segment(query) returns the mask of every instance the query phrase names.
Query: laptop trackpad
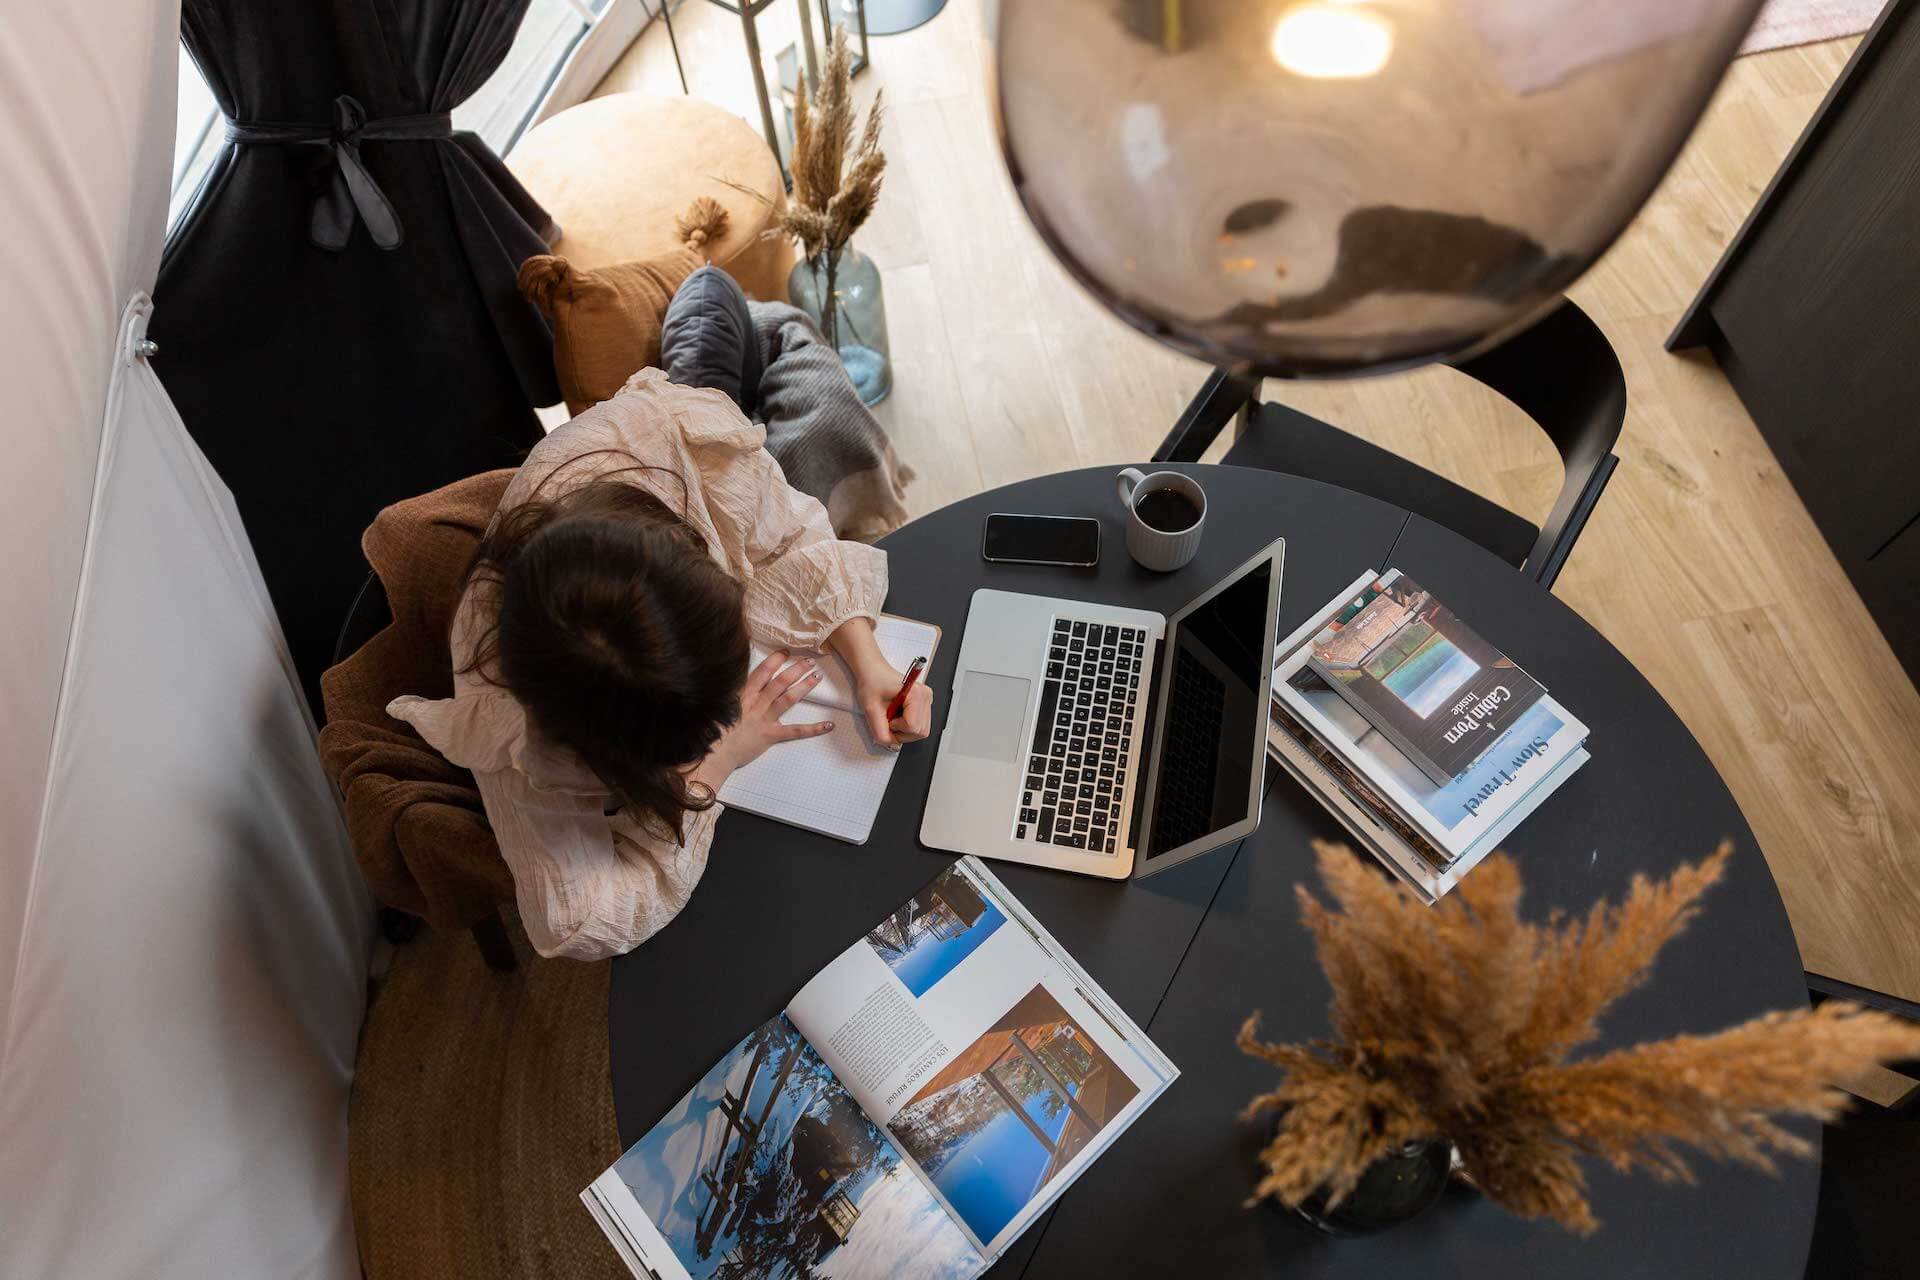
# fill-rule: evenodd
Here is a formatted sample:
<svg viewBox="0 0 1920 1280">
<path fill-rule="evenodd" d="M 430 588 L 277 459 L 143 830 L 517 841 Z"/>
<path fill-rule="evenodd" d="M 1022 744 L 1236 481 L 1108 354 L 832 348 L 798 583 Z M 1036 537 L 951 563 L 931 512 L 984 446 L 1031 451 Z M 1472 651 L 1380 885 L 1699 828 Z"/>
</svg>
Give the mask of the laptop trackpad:
<svg viewBox="0 0 1920 1280">
<path fill-rule="evenodd" d="M 1003 763 L 1017 761 L 1031 683 L 1026 679 L 972 670 L 965 672 L 945 732 L 952 750 L 961 755 Z"/>
</svg>

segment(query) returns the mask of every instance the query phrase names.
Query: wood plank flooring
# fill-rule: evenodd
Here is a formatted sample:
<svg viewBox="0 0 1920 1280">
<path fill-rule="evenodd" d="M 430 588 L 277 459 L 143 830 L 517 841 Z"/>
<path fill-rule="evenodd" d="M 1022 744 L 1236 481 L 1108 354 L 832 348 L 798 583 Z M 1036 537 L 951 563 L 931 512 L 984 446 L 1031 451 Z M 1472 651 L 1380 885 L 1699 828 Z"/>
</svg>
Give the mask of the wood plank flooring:
<svg viewBox="0 0 1920 1280">
<path fill-rule="evenodd" d="M 1851 52 L 1851 38 L 1739 59 L 1672 173 L 1618 245 L 1571 292 L 1616 345 L 1631 395 L 1619 469 L 1555 590 L 1637 664 L 1699 739 L 1738 799 L 1780 884 L 1808 968 L 1858 985 L 1920 1001 L 1920 695 L 1902 671 L 1747 415 L 1709 357 L 1665 353 L 1662 342 Z M 858 243 L 883 267 L 897 386 L 879 413 L 919 477 L 909 501 L 921 513 L 989 486 L 1065 468 L 1134 462 L 1150 454 L 1207 371 L 1121 326 L 1074 286 L 1035 237 L 1012 196 L 991 134 L 977 0 L 954 0 L 937 20 L 912 33 L 873 40 L 873 68 L 857 82 L 861 101 L 886 88 L 888 173 L 880 205 Z M 1356 382 L 1268 385 L 1267 394 L 1378 442 L 1537 520 L 1559 487 L 1558 461 L 1542 436 L 1504 401 L 1447 369 Z M 675 15 L 693 89 L 757 122 L 736 20 L 709 5 L 687 3 Z M 599 91 L 679 89 L 658 23 L 633 45 Z M 761 22 L 769 56 L 783 41 L 779 5 Z"/>
</svg>

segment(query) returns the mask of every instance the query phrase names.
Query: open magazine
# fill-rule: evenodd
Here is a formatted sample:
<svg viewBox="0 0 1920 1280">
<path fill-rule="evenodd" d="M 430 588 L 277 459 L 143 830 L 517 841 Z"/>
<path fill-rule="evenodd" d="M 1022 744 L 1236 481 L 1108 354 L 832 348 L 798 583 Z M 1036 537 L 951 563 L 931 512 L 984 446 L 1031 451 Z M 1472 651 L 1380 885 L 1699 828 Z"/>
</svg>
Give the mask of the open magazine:
<svg viewBox="0 0 1920 1280">
<path fill-rule="evenodd" d="M 966 1280 L 983 1272 L 1174 1079 L 1178 1071 L 973 857 L 952 865 L 815 976 L 777 1016 L 748 1035 L 581 1196 L 636 1276 L 668 1280 L 803 1277 Z"/>
</svg>

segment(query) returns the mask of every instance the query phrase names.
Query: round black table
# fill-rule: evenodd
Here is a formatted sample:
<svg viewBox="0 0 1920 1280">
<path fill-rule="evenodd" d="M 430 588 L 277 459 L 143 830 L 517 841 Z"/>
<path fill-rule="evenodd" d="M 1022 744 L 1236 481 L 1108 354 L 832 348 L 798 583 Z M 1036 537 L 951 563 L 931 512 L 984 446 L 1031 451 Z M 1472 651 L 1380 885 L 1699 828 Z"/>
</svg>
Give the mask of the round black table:
<svg viewBox="0 0 1920 1280">
<path fill-rule="evenodd" d="M 1695 1187 L 1618 1176 L 1589 1161 L 1590 1196 L 1603 1228 L 1584 1240 L 1550 1224 L 1519 1222 L 1473 1194 L 1455 1193 L 1424 1217 L 1375 1238 L 1331 1241 L 1268 1209 L 1243 1209 L 1261 1131 L 1237 1119 L 1244 1100 L 1271 1084 L 1271 1070 L 1234 1049 L 1237 1026 L 1256 1007 L 1271 1039 L 1324 1035 L 1329 992 L 1299 921 L 1292 890 L 1311 873 L 1310 838 L 1341 833 L 1313 798 L 1271 770 L 1262 824 L 1248 839 L 1154 878 L 1121 884 L 1000 863 L 993 870 L 1179 1067 L 1183 1075 L 1000 1261 L 995 1277 L 1324 1275 L 1608 1277 L 1650 1275 L 1800 1276 L 1806 1261 L 1818 1181 L 1815 1161 L 1784 1161 L 1777 1177 L 1701 1159 Z M 1525 872 L 1529 915 L 1620 896 L 1635 873 L 1661 875 L 1731 835 L 1737 855 L 1694 926 L 1663 953 L 1652 982 L 1608 1011 L 1595 1052 L 1667 1034 L 1713 1030 L 1806 1001 L 1800 961 L 1781 900 L 1747 825 L 1709 761 L 1664 701 L 1618 652 L 1572 611 L 1477 546 L 1415 515 L 1340 488 L 1259 470 L 1184 466 L 1209 492 L 1208 531 L 1196 562 L 1170 576 L 1142 571 L 1125 556 L 1112 467 L 1065 473 L 992 490 L 922 518 L 889 536 L 890 611 L 937 623 L 946 634 L 931 671 L 939 734 L 971 593 L 983 586 L 1173 611 L 1277 534 L 1287 538 L 1280 632 L 1289 633 L 1362 571 L 1392 564 L 1430 588 L 1590 725 L 1593 759 L 1505 842 Z M 722 818 L 702 885 L 673 924 L 612 967 L 609 1030 L 613 1092 L 623 1146 L 638 1140 L 744 1034 L 777 1012 L 808 978 L 952 860 L 916 839 L 935 752 L 929 743 L 906 750 L 868 844 L 856 847 L 737 812 Z M 1104 562 L 1094 571 L 986 564 L 977 555 L 982 519 L 994 510 L 1098 516 L 1106 526 Z"/>
</svg>

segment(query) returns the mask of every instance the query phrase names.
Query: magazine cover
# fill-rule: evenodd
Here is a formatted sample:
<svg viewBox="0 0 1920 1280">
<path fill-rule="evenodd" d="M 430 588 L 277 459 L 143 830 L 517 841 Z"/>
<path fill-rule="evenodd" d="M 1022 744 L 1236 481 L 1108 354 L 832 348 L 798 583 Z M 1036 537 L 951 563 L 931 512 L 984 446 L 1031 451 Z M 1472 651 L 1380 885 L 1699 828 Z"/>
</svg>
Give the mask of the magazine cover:
<svg viewBox="0 0 1920 1280">
<path fill-rule="evenodd" d="M 1388 570 L 1354 592 L 1311 641 L 1308 660 L 1313 671 L 1359 711 L 1434 783 L 1443 785 L 1460 775 L 1542 697 L 1544 689 L 1431 595 L 1397 570 Z"/>
<path fill-rule="evenodd" d="M 1329 810 L 1360 846 L 1370 852 L 1429 905 L 1452 889 L 1530 813 L 1586 762 L 1589 754 L 1582 747 L 1566 757 L 1535 785 L 1524 801 L 1509 808 L 1468 852 L 1448 860 L 1391 808 L 1383 808 L 1380 793 L 1359 784 L 1353 771 L 1275 700 L 1268 733 L 1269 754 Z"/>
<path fill-rule="evenodd" d="M 982 1273 L 1178 1074 L 1172 1065 L 973 858 L 950 867 L 816 975 L 777 1017 L 750 1033 L 581 1196 L 636 1275 L 681 1280 L 748 1280 L 815 1277 L 964 1280 Z"/>
<path fill-rule="evenodd" d="M 1368 574 L 1277 646 L 1272 700 L 1315 741 L 1322 765 L 1367 806 L 1401 819 L 1423 837 L 1434 864 L 1450 872 L 1454 861 L 1481 847 L 1517 808 L 1523 810 L 1540 785 L 1564 779 L 1563 764 L 1584 747 L 1588 729 L 1553 698 L 1542 696 L 1487 750 L 1458 776 L 1436 784 L 1311 666 L 1312 642 L 1324 632 L 1328 619 L 1348 609 L 1375 576 Z"/>
<path fill-rule="evenodd" d="M 1284 678 L 1276 671 L 1275 689 L 1284 706 L 1340 761 L 1353 783 L 1381 808 L 1401 814 L 1429 839 L 1445 864 L 1475 848 L 1508 811 L 1519 804 L 1570 755 L 1585 745 L 1586 729 L 1551 698 L 1544 698 L 1509 728 L 1509 732 L 1456 777 L 1437 785 L 1305 664 L 1294 661 Z"/>
</svg>

